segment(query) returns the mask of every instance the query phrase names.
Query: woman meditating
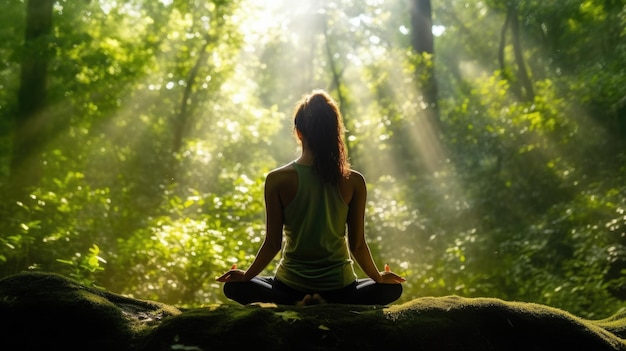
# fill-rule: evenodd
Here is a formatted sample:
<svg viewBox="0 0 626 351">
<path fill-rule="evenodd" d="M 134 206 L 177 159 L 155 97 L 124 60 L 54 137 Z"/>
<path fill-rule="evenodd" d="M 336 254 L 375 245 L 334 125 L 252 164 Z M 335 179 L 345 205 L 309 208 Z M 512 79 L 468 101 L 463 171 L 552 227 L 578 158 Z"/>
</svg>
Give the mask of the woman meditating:
<svg viewBox="0 0 626 351">
<path fill-rule="evenodd" d="M 227 297 L 242 304 L 261 302 L 292 305 L 306 305 L 322 303 L 385 305 L 397 300 L 402 294 L 402 283 L 405 279 L 386 268 L 382 271 L 378 270 L 365 239 L 364 220 L 367 192 L 365 179 L 360 173 L 350 168 L 343 136 L 344 130 L 343 120 L 337 105 L 325 91 L 315 90 L 298 103 L 294 118 L 294 130 L 302 149 L 301 156 L 294 161 L 270 172 L 265 181 L 266 232 L 264 240 L 253 262 L 247 270 L 233 268 L 216 279 L 225 283 L 224 292 Z M 274 276 L 258 276 L 281 250 L 282 254 Z M 356 261 L 368 278 L 356 278 L 352 258 Z"/>
</svg>

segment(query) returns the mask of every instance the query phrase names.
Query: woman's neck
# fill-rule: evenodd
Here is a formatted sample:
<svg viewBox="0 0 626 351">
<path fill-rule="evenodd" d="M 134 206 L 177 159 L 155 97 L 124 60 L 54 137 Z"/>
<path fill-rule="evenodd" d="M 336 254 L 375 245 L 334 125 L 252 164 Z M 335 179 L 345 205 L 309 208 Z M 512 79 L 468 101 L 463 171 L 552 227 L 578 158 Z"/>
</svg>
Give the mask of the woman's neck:
<svg viewBox="0 0 626 351">
<path fill-rule="evenodd" d="M 311 151 L 304 147 L 300 156 L 296 161 L 296 163 L 309 166 L 313 165 L 314 156 L 313 155 Z"/>
</svg>

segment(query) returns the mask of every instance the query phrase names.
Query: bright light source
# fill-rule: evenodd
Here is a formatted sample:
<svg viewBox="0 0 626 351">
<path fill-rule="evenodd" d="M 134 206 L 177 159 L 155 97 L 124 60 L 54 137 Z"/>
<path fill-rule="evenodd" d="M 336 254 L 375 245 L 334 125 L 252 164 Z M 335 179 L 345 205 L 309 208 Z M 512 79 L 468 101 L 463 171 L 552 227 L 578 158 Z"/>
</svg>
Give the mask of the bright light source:
<svg viewBox="0 0 626 351">
<path fill-rule="evenodd" d="M 444 26 L 440 25 L 434 25 L 432 28 L 432 32 L 434 36 L 440 36 L 444 33 L 446 28 Z"/>
</svg>

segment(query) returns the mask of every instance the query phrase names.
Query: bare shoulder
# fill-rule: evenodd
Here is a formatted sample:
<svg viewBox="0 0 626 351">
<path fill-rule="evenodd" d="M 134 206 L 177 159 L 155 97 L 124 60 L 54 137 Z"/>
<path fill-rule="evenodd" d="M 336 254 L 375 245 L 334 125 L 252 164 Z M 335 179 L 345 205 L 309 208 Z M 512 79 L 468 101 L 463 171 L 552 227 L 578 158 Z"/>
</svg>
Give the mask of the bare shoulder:
<svg viewBox="0 0 626 351">
<path fill-rule="evenodd" d="M 347 204 L 351 204 L 356 195 L 356 199 L 365 199 L 367 192 L 365 180 L 364 176 L 359 172 L 354 170 L 350 170 L 350 173 L 347 178 L 343 178 L 339 183 L 339 189 L 342 196 L 344 200 Z"/>
<path fill-rule="evenodd" d="M 265 190 L 268 197 L 274 196 L 280 200 L 281 205 L 283 208 L 289 204 L 294 198 L 298 188 L 298 177 L 297 172 L 293 164 L 287 164 L 269 172 L 266 178 L 265 185 Z"/>
<path fill-rule="evenodd" d="M 365 177 L 358 171 L 354 170 L 350 170 L 350 174 L 348 177 L 349 182 L 354 186 L 358 188 L 363 187 L 366 185 Z"/>
<path fill-rule="evenodd" d="M 291 175 L 292 174 L 296 173 L 295 166 L 294 168 L 293 164 L 289 163 L 279 167 L 272 170 L 268 173 L 267 178 L 279 178 Z"/>
<path fill-rule="evenodd" d="M 295 169 L 292 164 L 287 164 L 272 170 L 267 174 L 266 179 L 266 185 L 271 186 L 279 186 L 284 184 L 293 182 L 295 179 L 297 182 L 297 174 Z"/>
</svg>

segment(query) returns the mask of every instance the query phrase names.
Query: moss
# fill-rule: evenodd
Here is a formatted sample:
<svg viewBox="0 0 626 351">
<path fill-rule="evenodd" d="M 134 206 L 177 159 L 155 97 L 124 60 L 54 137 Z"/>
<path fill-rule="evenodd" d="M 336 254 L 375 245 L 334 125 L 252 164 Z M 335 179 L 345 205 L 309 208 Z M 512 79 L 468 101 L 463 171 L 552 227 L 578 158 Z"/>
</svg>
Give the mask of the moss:
<svg viewBox="0 0 626 351">
<path fill-rule="evenodd" d="M 320 305 L 301 307 L 260 304 L 251 305 L 223 304 L 185 310 L 151 301 L 134 299 L 84 286 L 62 276 L 43 273 L 25 273 L 0 280 L 0 321 L 4 327 L 0 343 L 1 350 L 49 349 L 80 350 L 188 350 L 241 349 L 284 350 L 360 350 L 401 349 L 424 350 L 526 350 L 582 349 L 598 351 L 609 350 L 626 350 L 626 342 L 622 339 L 626 324 L 626 314 L 621 313 L 599 321 L 584 320 L 565 311 L 538 304 L 505 301 L 492 298 L 465 298 L 457 296 L 427 297 L 392 306 Z"/>
<path fill-rule="evenodd" d="M 626 337 L 626 311 L 621 311 L 607 318 L 595 321 L 592 321 L 592 323 L 605 330 L 623 339 Z"/>
<path fill-rule="evenodd" d="M 3 321 L 3 334 L 11 336 L 0 341 L 1 350 L 47 349 L 49 345 L 59 344 L 62 349 L 121 350 L 132 350 L 136 339 L 146 327 L 139 318 L 131 318 L 138 313 L 128 313 L 122 308 L 133 305 L 143 313 L 150 312 L 149 305 L 154 310 L 163 306 L 127 298 L 107 292 L 83 286 L 60 275 L 36 272 L 27 272 L 0 280 L 0 314 Z"/>
<path fill-rule="evenodd" d="M 302 308 L 286 306 L 249 306 L 227 305 L 215 310 L 197 310 L 191 313 L 169 318 L 152 334 L 150 342 L 145 345 L 145 350 L 165 350 L 177 345 L 202 349 L 225 348 L 253 348 L 262 346 L 263 350 L 335 350 L 344 349 L 377 350 L 384 348 L 408 348 L 419 350 L 543 350 L 566 349 L 625 350 L 626 345 L 623 341 L 591 322 L 580 319 L 564 311 L 535 304 L 502 301 L 495 299 L 471 299 L 452 297 L 424 298 L 386 308 L 379 306 L 319 305 Z"/>
</svg>

